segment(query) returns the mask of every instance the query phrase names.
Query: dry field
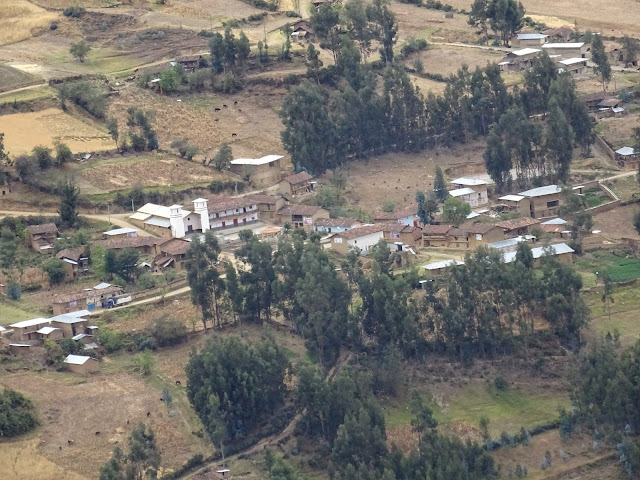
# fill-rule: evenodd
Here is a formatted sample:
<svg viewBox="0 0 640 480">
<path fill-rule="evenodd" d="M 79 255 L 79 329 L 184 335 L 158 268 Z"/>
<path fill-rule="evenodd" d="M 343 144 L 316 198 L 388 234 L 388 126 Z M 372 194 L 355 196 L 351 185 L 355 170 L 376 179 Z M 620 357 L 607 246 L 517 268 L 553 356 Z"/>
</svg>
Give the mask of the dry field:
<svg viewBox="0 0 640 480">
<path fill-rule="evenodd" d="M 0 64 L 0 91 L 9 89 L 10 88 L 14 88 L 36 80 L 34 77 L 29 74 L 16 69 L 9 66 Z"/>
<path fill-rule="evenodd" d="M 158 133 L 161 147 L 168 148 L 171 141 L 186 136 L 208 157 L 215 153 L 221 143 L 226 142 L 231 146 L 235 157 L 254 157 L 269 154 L 284 154 L 279 137 L 281 123 L 276 111 L 286 90 L 282 88 L 251 86 L 236 95 L 220 95 L 208 93 L 192 94 L 184 97 L 164 96 L 132 86 L 121 92 L 120 96 L 114 98 L 110 108 L 110 114 L 117 116 L 123 123 L 126 110 L 132 104 L 155 112 L 154 124 Z M 215 112 L 215 108 L 220 108 L 220 112 Z"/>
<path fill-rule="evenodd" d="M 56 13 L 50 12 L 31 3 L 25 0 L 3 0 L 0 4 L 0 45 L 3 45 L 18 42 L 30 38 L 36 31 L 49 27 L 50 23 L 60 16 Z"/>
<path fill-rule="evenodd" d="M 56 140 L 66 143 L 73 152 L 88 152 L 113 148 L 113 141 L 108 135 L 88 121 L 84 122 L 78 118 L 70 115 L 57 108 L 50 108 L 37 112 L 13 114 L 0 116 L 0 131 L 5 133 L 5 147 L 15 155 L 29 153 L 35 145 L 41 145 L 52 147 Z"/>
<path fill-rule="evenodd" d="M 0 381 L 3 386 L 16 389 L 32 398 L 36 404 L 42 425 L 38 432 L 39 443 L 32 447 L 37 453 L 35 461 L 24 466 L 16 480 L 30 478 L 48 478 L 38 476 L 48 460 L 56 465 L 50 468 L 54 473 L 59 466 L 69 475 L 50 478 L 75 480 L 79 478 L 97 479 L 99 469 L 109 458 L 115 444 L 124 445 L 131 430 L 142 420 L 155 431 L 159 448 L 163 453 L 163 468 L 174 468 L 182 464 L 196 453 L 205 453 L 209 449 L 204 441 L 192 435 L 192 426 L 180 394 L 175 394 L 171 410 L 159 401 L 161 385 L 156 389 L 135 373 L 107 373 L 111 363 L 125 363 L 130 361 L 130 356 L 107 358 L 103 361 L 101 374 L 85 377 L 68 373 L 26 373 L 6 375 Z M 3 463 L 8 463 L 15 454 L 0 447 L 0 454 L 9 455 Z M 73 445 L 68 444 L 68 440 L 73 440 Z M 146 412 L 152 412 L 148 418 Z"/>
<path fill-rule="evenodd" d="M 399 3 L 393 3 L 389 6 L 395 14 L 399 27 L 398 44 L 410 37 L 424 38 L 431 42 L 464 42 L 473 43 L 477 40 L 477 36 L 467 23 L 468 16 L 464 15 L 455 14 L 453 19 L 445 19 L 443 11 L 428 9 L 409 4 Z"/>
<path fill-rule="evenodd" d="M 639 239 L 638 235 L 633 225 L 633 216 L 639 208 L 635 205 L 628 205 L 610 211 L 597 214 L 593 216 L 594 224 L 594 228 L 602 231 L 604 236 L 613 239 L 628 238 Z"/>
<path fill-rule="evenodd" d="M 583 31 L 589 29 L 609 35 L 621 36 L 625 34 L 638 36 L 638 24 L 640 20 L 640 9 L 636 0 L 583 0 L 579 1 L 571 0 L 522 0 L 528 16 L 536 16 L 551 17 L 551 22 L 546 18 L 541 19 L 549 24 L 556 25 L 560 22 L 571 26 L 577 21 L 579 29 Z M 472 0 L 449 0 L 445 2 L 457 8 L 469 10 Z"/>
<path fill-rule="evenodd" d="M 640 114 L 628 114 L 623 117 L 613 117 L 600 119 L 596 130 L 612 147 L 615 150 L 624 146 L 633 146 L 633 142 L 632 138 L 634 128 L 640 127 Z"/>
<path fill-rule="evenodd" d="M 418 189 L 425 191 L 433 189 L 434 170 L 437 163 L 442 167 L 446 176 L 453 178 L 466 174 L 486 173 L 482 157 L 484 147 L 480 142 L 476 144 L 464 145 L 448 149 L 439 148 L 438 154 L 432 148 L 416 154 L 392 153 L 353 162 L 345 168 L 348 178 L 347 195 L 349 203 L 369 211 L 379 210 L 384 201 L 391 200 L 398 206 L 414 201 L 415 193 Z"/>
<path fill-rule="evenodd" d="M 36 437 L 25 438 L 15 441 L 0 443 L 0 470 L 3 474 L 3 480 L 86 480 L 84 477 L 66 469 L 64 467 L 53 462 L 44 456 L 41 450 L 41 441 Z"/>
<path fill-rule="evenodd" d="M 502 52 L 472 48 L 459 48 L 447 46 L 434 46 L 428 50 L 412 56 L 408 63 L 411 64 L 415 58 L 420 58 L 424 65 L 424 71 L 433 74 L 438 73 L 446 77 L 457 72 L 463 64 L 467 65 L 472 72 L 477 66 L 484 67 L 490 63 L 496 63 L 500 61 L 504 55 Z"/>
</svg>

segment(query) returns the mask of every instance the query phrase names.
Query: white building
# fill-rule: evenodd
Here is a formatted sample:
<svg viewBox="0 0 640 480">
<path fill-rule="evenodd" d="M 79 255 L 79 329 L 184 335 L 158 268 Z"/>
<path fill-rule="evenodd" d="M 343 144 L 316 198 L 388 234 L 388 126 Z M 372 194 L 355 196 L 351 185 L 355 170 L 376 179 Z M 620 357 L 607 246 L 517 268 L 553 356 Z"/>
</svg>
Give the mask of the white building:
<svg viewBox="0 0 640 480">
<path fill-rule="evenodd" d="M 250 196 L 245 197 L 211 197 L 208 201 L 204 200 L 205 206 L 208 210 L 208 227 L 213 230 L 237 227 L 254 223 L 258 221 L 259 213 L 256 201 Z"/>
<path fill-rule="evenodd" d="M 193 210 L 184 210 L 182 205 L 174 205 L 167 207 L 151 203 L 146 204 L 129 217 L 132 222 L 141 226 L 146 230 L 150 230 L 163 236 L 170 236 L 176 238 L 182 238 L 188 233 L 205 231 L 210 229 L 207 203 L 207 199 L 199 198 L 191 202 L 193 205 Z"/>
</svg>

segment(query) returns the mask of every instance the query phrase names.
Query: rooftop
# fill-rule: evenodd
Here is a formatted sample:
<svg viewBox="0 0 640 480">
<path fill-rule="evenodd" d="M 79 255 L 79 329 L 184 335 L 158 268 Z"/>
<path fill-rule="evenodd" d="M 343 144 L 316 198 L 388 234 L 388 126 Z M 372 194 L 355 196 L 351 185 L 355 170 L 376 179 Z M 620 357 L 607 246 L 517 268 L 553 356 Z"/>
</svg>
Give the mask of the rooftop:
<svg viewBox="0 0 640 480">
<path fill-rule="evenodd" d="M 113 285 L 102 289 L 86 289 L 81 292 L 77 292 L 72 294 L 64 295 L 57 296 L 52 299 L 52 303 L 57 304 L 62 303 L 66 303 L 72 301 L 83 299 L 93 296 L 98 295 L 103 295 L 116 292 L 122 292 L 122 287 Z"/>
<path fill-rule="evenodd" d="M 548 35 L 537 33 L 519 33 L 521 34 L 517 34 L 517 39 L 520 40 L 528 40 L 539 39 L 543 39 L 548 37 Z"/>
<path fill-rule="evenodd" d="M 526 197 L 519 195 L 515 195 L 509 194 L 511 195 L 507 195 L 500 197 L 499 196 L 499 200 L 510 201 L 518 202 L 524 199 Z"/>
<path fill-rule="evenodd" d="M 105 235 L 110 236 L 117 235 L 121 235 L 133 233 L 137 233 L 139 229 L 126 227 L 124 228 L 119 228 L 104 232 L 102 233 Z"/>
<path fill-rule="evenodd" d="M 448 231 L 448 230 L 452 228 L 452 225 L 424 225 L 422 229 L 423 234 L 430 235 L 445 235 Z"/>
<path fill-rule="evenodd" d="M 472 189 L 467 187 L 468 188 L 463 188 L 452 190 L 448 192 L 450 196 L 455 197 L 457 197 L 471 194 L 476 192 Z"/>
<path fill-rule="evenodd" d="M 59 232 L 58 231 L 57 226 L 53 223 L 47 223 L 46 224 L 32 225 L 25 228 L 32 234 L 55 233 Z"/>
<path fill-rule="evenodd" d="M 254 166 L 267 164 L 281 159 L 284 157 L 281 155 L 268 155 L 260 158 L 255 159 L 243 158 L 235 159 L 230 162 L 233 165 L 252 165 Z"/>
<path fill-rule="evenodd" d="M 41 328 L 35 332 L 44 335 L 48 335 L 54 331 L 59 330 L 61 329 L 49 326 L 46 326 Z"/>
<path fill-rule="evenodd" d="M 627 156 L 634 155 L 635 150 L 631 147 L 623 147 L 618 150 L 615 153 L 623 156 Z"/>
<path fill-rule="evenodd" d="M 84 365 L 87 361 L 91 359 L 93 357 L 87 356 L 73 355 L 69 355 L 65 358 L 64 363 L 69 364 L 80 365 Z"/>
<path fill-rule="evenodd" d="M 281 215 L 283 214 L 294 215 L 312 216 L 320 210 L 322 210 L 322 207 L 316 206 L 295 204 L 284 206 L 279 209 L 277 213 Z"/>
<path fill-rule="evenodd" d="M 138 209 L 136 213 L 129 217 L 130 218 L 141 220 L 145 220 L 150 216 L 154 216 L 169 219 L 171 215 L 170 211 L 172 207 L 168 207 L 151 203 L 147 203 Z M 182 217 L 184 218 L 192 213 L 186 210 L 182 210 Z M 149 215 L 146 217 L 142 218 L 136 215 L 137 213 Z"/>
<path fill-rule="evenodd" d="M 585 63 L 586 65 L 587 59 L 585 58 L 581 58 L 573 57 L 575 58 L 571 58 L 564 60 L 562 60 L 558 63 L 565 65 L 571 65 L 581 63 Z"/>
<path fill-rule="evenodd" d="M 527 197 L 536 197 L 554 194 L 560 193 L 561 189 L 556 185 L 550 185 L 534 188 L 520 193 L 518 194 Z"/>
<path fill-rule="evenodd" d="M 543 224 L 541 225 L 563 225 L 568 223 L 567 221 L 563 219 L 558 217 L 541 223 Z"/>
<path fill-rule="evenodd" d="M 146 246 L 150 247 L 162 242 L 162 239 L 149 236 L 145 237 L 139 236 L 141 237 L 117 237 L 96 241 L 95 243 L 107 249 L 137 248 Z"/>
<path fill-rule="evenodd" d="M 367 225 L 355 228 L 342 232 L 341 232 L 336 235 L 348 240 L 357 238 L 375 233 L 384 231 L 385 226 L 382 224 L 376 224 L 372 225 Z"/>
<path fill-rule="evenodd" d="M 532 54 L 541 52 L 541 50 L 540 49 L 530 48 L 525 48 L 523 49 L 517 50 L 510 52 L 512 54 L 518 56 L 524 56 Z"/>
<path fill-rule="evenodd" d="M 208 210 L 210 213 L 221 212 L 229 210 L 240 209 L 255 205 L 254 200 L 251 196 L 243 197 L 230 197 L 226 196 L 224 197 L 209 197 L 208 202 Z"/>
<path fill-rule="evenodd" d="M 88 321 L 87 320 L 81 317 L 67 314 L 62 314 L 57 316 L 56 316 L 49 319 L 50 321 L 55 322 L 69 324 L 71 324 Z M 88 316 L 89 312 L 87 311 L 86 311 Z"/>
<path fill-rule="evenodd" d="M 449 182 L 455 185 L 477 186 L 480 185 L 487 185 L 487 182 L 483 180 L 466 177 L 461 177 Z"/>
<path fill-rule="evenodd" d="M 413 203 L 392 212 L 387 212 L 379 211 L 374 214 L 374 221 L 383 220 L 396 220 L 404 218 L 413 215 L 417 215 L 417 204 Z"/>
<path fill-rule="evenodd" d="M 56 258 L 62 259 L 66 258 L 77 262 L 84 254 L 85 250 L 84 247 L 78 247 L 76 248 L 71 248 L 62 250 L 56 254 Z"/>
<path fill-rule="evenodd" d="M 177 239 L 171 239 L 160 245 L 159 248 L 161 251 L 169 255 L 181 255 L 186 254 L 191 244 L 191 242 L 184 240 L 175 238 Z"/>
<path fill-rule="evenodd" d="M 477 223 L 467 228 L 467 232 L 470 234 L 485 234 L 498 226 L 494 224 L 489 224 Z"/>
<path fill-rule="evenodd" d="M 253 203 L 276 204 L 279 200 L 283 198 L 283 197 L 273 195 L 261 194 L 251 194 L 244 197 Z"/>
<path fill-rule="evenodd" d="M 562 42 L 564 43 L 548 43 L 544 45 L 542 45 L 542 48 L 553 49 L 573 49 L 580 48 L 584 46 L 584 42 L 566 43 Z"/>
<path fill-rule="evenodd" d="M 454 260 L 443 260 L 445 261 L 440 261 L 431 263 L 423 266 L 424 269 L 429 270 L 435 270 L 448 267 L 454 265 L 463 265 L 464 263 L 465 262 Z"/>
<path fill-rule="evenodd" d="M 328 227 L 345 228 L 350 228 L 354 226 L 362 223 L 358 219 L 351 217 L 338 217 L 340 218 L 318 219 L 315 223 L 316 226 Z"/>
<path fill-rule="evenodd" d="M 21 321 L 13 324 L 9 325 L 9 327 L 14 328 L 26 328 L 39 325 L 43 325 L 51 323 L 49 319 L 41 318 L 36 318 L 34 319 Z"/>
<path fill-rule="evenodd" d="M 282 181 L 286 181 L 290 183 L 295 185 L 300 183 L 307 182 L 313 178 L 310 174 L 304 171 L 298 173 L 287 176 L 282 179 Z"/>
<path fill-rule="evenodd" d="M 503 249 L 514 246 L 526 240 L 527 239 L 519 235 L 518 237 L 506 239 L 504 240 L 488 243 L 487 246 L 492 248 L 499 249 Z"/>
<path fill-rule="evenodd" d="M 561 244 L 556 244 L 545 247 L 540 247 L 532 248 L 532 252 L 534 259 L 538 259 L 545 255 L 545 250 L 548 249 L 548 251 L 552 256 L 569 253 L 573 253 L 575 251 L 564 243 L 559 243 Z M 510 263 L 515 261 L 516 252 L 509 252 L 504 254 L 504 259 L 505 263 Z"/>
<path fill-rule="evenodd" d="M 521 218 L 499 222 L 496 225 L 506 230 L 512 230 L 526 227 L 534 225 L 541 223 L 541 221 L 537 219 L 529 217 L 521 217 Z"/>
</svg>

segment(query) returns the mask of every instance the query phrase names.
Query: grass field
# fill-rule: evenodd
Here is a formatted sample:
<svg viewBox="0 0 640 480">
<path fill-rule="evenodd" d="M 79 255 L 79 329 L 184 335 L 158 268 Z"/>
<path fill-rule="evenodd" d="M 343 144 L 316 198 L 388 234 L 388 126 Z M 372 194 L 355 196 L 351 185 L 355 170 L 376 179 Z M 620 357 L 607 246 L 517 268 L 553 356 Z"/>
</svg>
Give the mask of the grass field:
<svg viewBox="0 0 640 480">
<path fill-rule="evenodd" d="M 6 93 L 4 94 L 0 93 L 0 104 L 28 101 L 43 99 L 52 98 L 56 95 L 56 91 L 52 88 L 47 86 L 43 86 L 39 87 L 31 88 L 12 93 Z"/>
<path fill-rule="evenodd" d="M 622 282 L 638 278 L 640 278 L 640 261 L 631 255 L 622 252 L 610 251 L 592 251 L 578 258 L 575 263 L 578 269 L 593 273 L 597 272 L 601 274 L 605 272 L 609 274 L 613 282 Z"/>
<path fill-rule="evenodd" d="M 31 304 L 24 300 L 16 301 L 10 300 L 4 296 L 0 296 L 0 325 L 4 326 L 21 321 L 41 316 L 46 317 L 46 313 L 44 312 L 36 306 Z"/>
<path fill-rule="evenodd" d="M 636 285 L 621 287 L 615 288 L 613 296 L 613 302 L 610 303 L 611 319 L 610 319 L 606 308 L 606 304 L 602 302 L 602 290 L 587 292 L 583 293 L 585 301 L 591 310 L 591 318 L 590 329 L 597 335 L 604 335 L 608 332 L 612 334 L 616 328 L 619 331 L 622 345 L 629 345 L 633 344 L 640 339 L 640 322 L 638 322 L 638 311 L 640 308 L 640 286 Z"/>
<path fill-rule="evenodd" d="M 632 199 L 634 194 L 640 193 L 640 187 L 637 180 L 637 176 L 629 176 L 616 179 L 607 184 L 622 201 L 627 201 Z"/>
<path fill-rule="evenodd" d="M 48 28 L 51 22 L 57 19 L 59 15 L 32 4 L 26 0 L 3 0 L 0 4 L 0 45 L 4 45 L 17 42 L 31 37 L 34 32 L 39 29 Z"/>
<path fill-rule="evenodd" d="M 5 147 L 15 155 L 28 153 L 37 145 L 53 147 L 56 140 L 66 143 L 73 152 L 89 152 L 114 148 L 113 142 L 107 133 L 97 128 L 95 124 L 80 119 L 68 114 L 57 108 L 51 108 L 36 112 L 11 114 L 0 116 L 0 130 L 5 133 Z"/>
</svg>

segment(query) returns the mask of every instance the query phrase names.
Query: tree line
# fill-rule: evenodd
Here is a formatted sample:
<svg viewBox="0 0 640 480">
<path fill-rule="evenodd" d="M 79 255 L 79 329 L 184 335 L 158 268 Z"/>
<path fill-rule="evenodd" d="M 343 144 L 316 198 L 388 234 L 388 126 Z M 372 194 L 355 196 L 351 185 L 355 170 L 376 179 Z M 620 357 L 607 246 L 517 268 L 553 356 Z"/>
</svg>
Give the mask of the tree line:
<svg viewBox="0 0 640 480">
<path fill-rule="evenodd" d="M 520 183 L 532 183 L 532 178 L 565 179 L 575 143 L 586 153 L 592 141 L 592 127 L 586 107 L 577 99 L 575 87 L 568 74 L 562 74 L 545 52 L 534 63 L 533 67 L 525 76 L 524 86 L 509 92 L 501 76 L 499 66 L 492 64 L 470 71 L 466 65 L 448 78 L 444 94 L 437 96 L 431 92 L 426 97 L 412 83 L 400 62 L 394 60 L 393 47 L 396 41 L 397 26 L 392 12 L 381 1 L 365 7 L 358 1 L 352 7 L 341 9 L 326 3 L 310 19 L 323 48 L 331 50 L 335 64 L 324 67 L 313 44 L 307 49 L 307 80 L 293 89 L 283 101 L 280 115 L 284 126 L 282 141 L 296 168 L 319 172 L 339 166 L 352 159 L 392 151 L 419 151 L 425 148 L 469 142 L 477 137 L 489 136 L 491 143 L 485 156 L 488 168 L 501 187 L 506 183 L 511 165 L 518 167 Z M 379 46 L 380 60 L 366 63 L 375 43 Z M 547 122 L 530 118 L 548 111 L 550 115 Z"/>
</svg>

